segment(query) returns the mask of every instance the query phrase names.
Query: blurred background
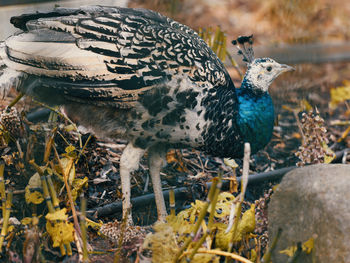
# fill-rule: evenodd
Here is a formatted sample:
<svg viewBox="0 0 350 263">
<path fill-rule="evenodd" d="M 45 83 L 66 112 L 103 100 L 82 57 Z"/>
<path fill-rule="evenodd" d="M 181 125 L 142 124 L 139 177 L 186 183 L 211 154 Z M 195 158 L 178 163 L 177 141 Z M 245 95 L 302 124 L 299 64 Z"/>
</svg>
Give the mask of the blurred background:
<svg viewBox="0 0 350 263">
<path fill-rule="evenodd" d="M 281 45 L 292 44 L 328 43 L 328 45 L 350 40 L 350 1 L 332 0 L 267 0 L 263 1 L 255 0 L 218 0 L 214 1 L 206 0 L 92 0 L 66 0 L 62 1 L 32 0 L 0 0 L 0 21 L 1 25 L 0 39 L 4 39 L 16 31 L 9 22 L 11 16 L 38 11 L 48 11 L 56 6 L 75 7 L 94 4 L 116 6 L 141 7 L 151 9 L 166 15 L 195 29 L 220 26 L 227 35 L 227 40 L 230 41 L 239 35 L 254 34 L 257 45 L 280 47 Z M 294 58 L 295 62 L 300 62 L 302 57 Z M 327 60 L 323 58 L 318 59 L 313 58 L 318 62 Z M 304 61 L 310 54 L 304 54 Z M 267 50 L 258 50 L 263 54 Z M 308 50 L 312 52 L 315 47 Z M 300 53 L 301 50 L 293 50 Z"/>
</svg>

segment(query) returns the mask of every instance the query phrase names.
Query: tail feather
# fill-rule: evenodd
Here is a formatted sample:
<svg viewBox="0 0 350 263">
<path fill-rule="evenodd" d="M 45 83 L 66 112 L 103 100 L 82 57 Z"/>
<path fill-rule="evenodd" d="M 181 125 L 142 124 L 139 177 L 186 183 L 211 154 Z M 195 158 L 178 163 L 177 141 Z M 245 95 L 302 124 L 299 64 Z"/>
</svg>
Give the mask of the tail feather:
<svg viewBox="0 0 350 263">
<path fill-rule="evenodd" d="M 3 49 L 4 49 L 4 45 L 5 45 L 3 41 L 0 41 L 0 75 L 2 70 L 5 66 L 5 63 L 4 62 L 1 54 Z"/>
<path fill-rule="evenodd" d="M 26 75 L 25 73 L 12 70 L 13 69 L 5 68 L 0 76 L 0 96 L 3 98 L 8 94 L 12 87 L 13 88 L 19 89 L 20 86 L 23 80 L 25 79 Z"/>
<path fill-rule="evenodd" d="M 13 70 L 14 69 L 7 68 L 4 60 L 6 56 L 5 55 L 5 47 L 4 42 L 0 42 L 0 97 L 4 98 L 12 88 L 20 89 L 19 88 L 23 80 L 26 78 L 27 74 L 26 74 L 22 72 Z"/>
</svg>

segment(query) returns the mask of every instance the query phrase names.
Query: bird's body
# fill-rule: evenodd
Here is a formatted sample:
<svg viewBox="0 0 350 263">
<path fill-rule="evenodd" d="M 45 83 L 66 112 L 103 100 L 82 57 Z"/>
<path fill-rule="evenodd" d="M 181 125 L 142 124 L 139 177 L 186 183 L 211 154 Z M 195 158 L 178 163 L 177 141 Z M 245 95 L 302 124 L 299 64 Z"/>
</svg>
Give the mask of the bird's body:
<svg viewBox="0 0 350 263">
<path fill-rule="evenodd" d="M 271 138 L 274 116 L 272 101 L 267 90 L 273 79 L 288 68 L 284 67 L 278 70 L 281 65 L 270 59 L 260 59 L 251 63 L 240 89 L 236 90 L 230 77 L 222 63 L 201 38 L 190 28 L 150 10 L 94 6 L 77 9 L 57 9 L 50 13 L 39 13 L 14 17 L 11 22 L 23 31 L 7 39 L 0 49 L 0 55 L 6 67 L 5 72 L 0 78 L 0 87 L 8 85 L 8 79 L 15 81 L 19 90 L 44 102 L 63 106 L 68 116 L 77 121 L 84 126 L 92 128 L 98 135 L 112 139 L 125 137 L 129 142 L 121 158 L 121 178 L 124 197 L 123 201 L 124 215 L 130 206 L 130 173 L 138 167 L 139 161 L 145 150 L 149 151 L 150 173 L 153 181 L 159 215 L 164 217 L 166 213 L 161 191 L 159 175 L 161 160 L 168 148 L 191 147 L 203 150 L 212 155 L 224 157 L 242 157 L 244 142 L 250 142 L 253 153 L 265 146 Z M 265 72 L 267 67 L 274 67 L 277 71 Z"/>
</svg>

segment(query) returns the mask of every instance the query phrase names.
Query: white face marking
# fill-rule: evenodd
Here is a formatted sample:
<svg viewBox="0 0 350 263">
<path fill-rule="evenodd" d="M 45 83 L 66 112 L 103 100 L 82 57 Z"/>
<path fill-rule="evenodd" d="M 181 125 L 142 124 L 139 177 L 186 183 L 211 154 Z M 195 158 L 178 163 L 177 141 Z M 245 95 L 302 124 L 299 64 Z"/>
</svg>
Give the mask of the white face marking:
<svg viewBox="0 0 350 263">
<path fill-rule="evenodd" d="M 276 78 L 282 73 L 288 71 L 293 70 L 293 68 L 289 66 L 282 64 L 277 63 L 277 62 L 270 58 L 258 58 L 253 61 L 249 66 L 245 76 L 245 79 L 249 82 L 256 88 L 263 91 L 263 92 L 267 92 L 269 87 L 275 78 Z"/>
</svg>

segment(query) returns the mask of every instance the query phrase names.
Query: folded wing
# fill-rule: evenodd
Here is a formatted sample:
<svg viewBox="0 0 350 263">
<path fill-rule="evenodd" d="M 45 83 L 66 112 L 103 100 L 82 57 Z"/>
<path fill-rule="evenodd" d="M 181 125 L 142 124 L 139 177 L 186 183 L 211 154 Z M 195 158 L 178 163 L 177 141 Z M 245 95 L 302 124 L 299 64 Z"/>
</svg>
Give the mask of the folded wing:
<svg viewBox="0 0 350 263">
<path fill-rule="evenodd" d="M 60 8 L 48 13 L 35 13 L 12 18 L 11 23 L 25 31 L 7 39 L 1 56 L 8 68 L 28 74 L 34 81 L 34 85 L 26 85 L 35 92 L 45 89 L 63 95 L 66 99 L 80 101 L 89 101 L 96 104 L 105 103 L 115 103 L 121 107 L 127 107 L 133 101 L 137 99 L 139 94 L 168 81 L 176 74 L 181 74 L 196 82 L 208 81 L 215 85 L 225 85 L 230 80 L 227 73 L 222 64 L 216 56 L 193 30 L 166 17 L 148 10 L 93 6 L 76 9 L 66 9 Z M 34 88 L 41 85 L 39 89 Z"/>
</svg>

